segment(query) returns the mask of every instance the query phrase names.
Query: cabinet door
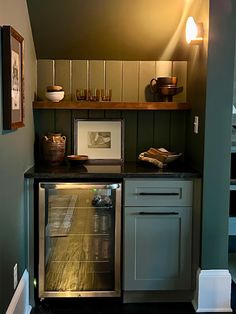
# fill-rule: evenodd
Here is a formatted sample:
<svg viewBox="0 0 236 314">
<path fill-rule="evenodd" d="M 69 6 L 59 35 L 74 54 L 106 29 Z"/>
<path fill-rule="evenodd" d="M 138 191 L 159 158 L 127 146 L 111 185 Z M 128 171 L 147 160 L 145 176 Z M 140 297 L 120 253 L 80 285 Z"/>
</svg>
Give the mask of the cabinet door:
<svg viewBox="0 0 236 314">
<path fill-rule="evenodd" d="M 189 289 L 191 286 L 191 207 L 125 207 L 125 214 L 124 253 L 124 290 L 166 290 Z"/>
</svg>

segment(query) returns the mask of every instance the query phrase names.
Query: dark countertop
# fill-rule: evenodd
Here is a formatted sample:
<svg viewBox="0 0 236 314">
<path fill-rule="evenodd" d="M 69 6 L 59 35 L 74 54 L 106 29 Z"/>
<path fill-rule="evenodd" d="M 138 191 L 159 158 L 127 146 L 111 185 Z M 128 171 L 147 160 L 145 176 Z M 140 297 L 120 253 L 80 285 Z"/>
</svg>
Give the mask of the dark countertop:
<svg viewBox="0 0 236 314">
<path fill-rule="evenodd" d="M 58 166 L 36 165 L 28 170 L 25 174 L 25 178 L 44 179 L 112 179 L 135 178 L 195 178 L 200 177 L 200 174 L 196 171 L 185 165 L 179 164 L 169 164 L 165 169 L 161 169 L 145 162 L 131 162 L 120 165 L 108 165 L 102 164 L 98 165 L 86 164 L 82 166 L 76 166 L 72 167 L 67 164 L 65 164 Z"/>
</svg>

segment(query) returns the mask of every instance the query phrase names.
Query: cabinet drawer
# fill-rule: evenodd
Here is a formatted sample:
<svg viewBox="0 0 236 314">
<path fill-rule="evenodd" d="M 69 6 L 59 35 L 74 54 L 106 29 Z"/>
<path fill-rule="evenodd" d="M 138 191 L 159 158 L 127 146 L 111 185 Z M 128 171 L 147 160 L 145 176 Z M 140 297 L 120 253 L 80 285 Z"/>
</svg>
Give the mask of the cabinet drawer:
<svg viewBox="0 0 236 314">
<path fill-rule="evenodd" d="M 124 200 L 125 206 L 192 206 L 192 181 L 184 180 L 159 180 L 155 179 L 151 180 L 134 180 L 127 179 L 125 182 L 125 191 Z"/>
</svg>

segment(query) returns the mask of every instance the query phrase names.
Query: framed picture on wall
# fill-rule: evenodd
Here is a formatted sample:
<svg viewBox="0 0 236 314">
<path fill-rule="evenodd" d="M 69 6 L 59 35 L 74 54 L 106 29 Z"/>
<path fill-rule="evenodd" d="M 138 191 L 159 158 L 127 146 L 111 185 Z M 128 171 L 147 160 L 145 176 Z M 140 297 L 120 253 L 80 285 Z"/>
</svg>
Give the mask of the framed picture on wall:
<svg viewBox="0 0 236 314">
<path fill-rule="evenodd" d="M 23 43 L 24 39 L 13 27 L 9 26 L 3 26 L 1 32 L 2 30 L 2 69 L 3 77 L 2 75 L 3 87 L 3 129 L 8 130 L 13 130 L 24 126 L 24 77 L 23 54 Z"/>
<path fill-rule="evenodd" d="M 87 120 L 75 119 L 74 124 L 74 150 L 75 154 L 80 155 L 88 155 L 89 161 L 91 163 L 122 163 L 124 158 L 123 157 L 124 152 L 123 145 L 123 120 L 119 119 L 108 120 L 102 119 L 91 119 Z"/>
</svg>

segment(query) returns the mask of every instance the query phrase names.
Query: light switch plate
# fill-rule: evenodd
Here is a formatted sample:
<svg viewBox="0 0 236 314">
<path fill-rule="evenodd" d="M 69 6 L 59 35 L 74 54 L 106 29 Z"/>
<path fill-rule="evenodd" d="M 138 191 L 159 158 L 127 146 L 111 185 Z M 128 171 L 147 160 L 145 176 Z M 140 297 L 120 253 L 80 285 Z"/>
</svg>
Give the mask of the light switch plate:
<svg viewBox="0 0 236 314">
<path fill-rule="evenodd" d="M 198 134 L 199 130 L 199 117 L 198 116 L 194 116 L 194 124 L 193 122 L 194 128 L 194 133 L 197 134 Z"/>
<path fill-rule="evenodd" d="M 13 270 L 13 277 L 14 285 L 14 289 L 16 289 L 18 282 L 18 272 L 17 267 L 18 269 L 17 264 L 15 264 Z"/>
</svg>

